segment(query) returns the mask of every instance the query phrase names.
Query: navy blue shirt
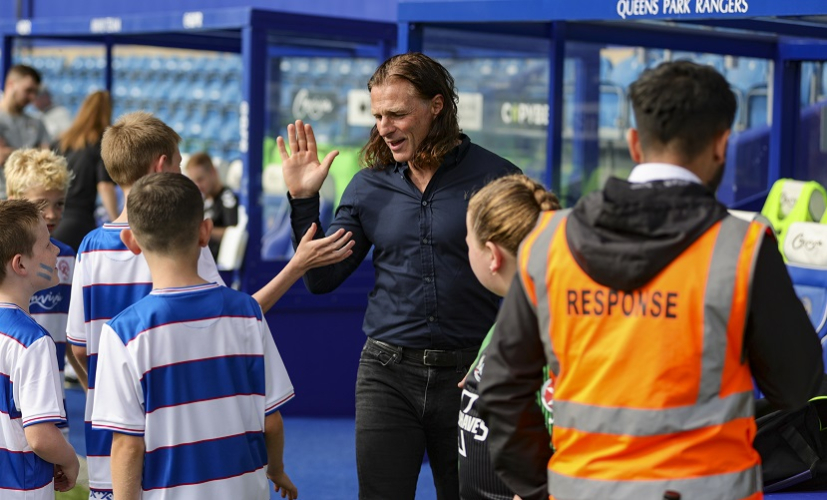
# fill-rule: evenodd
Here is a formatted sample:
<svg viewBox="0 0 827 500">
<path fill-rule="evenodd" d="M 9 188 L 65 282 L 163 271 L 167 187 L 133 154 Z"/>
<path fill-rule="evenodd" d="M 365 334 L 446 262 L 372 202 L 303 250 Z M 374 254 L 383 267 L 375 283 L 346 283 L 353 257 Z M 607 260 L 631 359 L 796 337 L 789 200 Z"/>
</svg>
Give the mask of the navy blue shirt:
<svg viewBox="0 0 827 500">
<path fill-rule="evenodd" d="M 370 294 L 363 326 L 366 335 L 374 339 L 409 348 L 451 350 L 479 346 L 496 317 L 499 298 L 481 285 L 473 274 L 468 259 L 465 219 L 469 198 L 492 179 L 521 171 L 510 162 L 470 142 L 467 136 L 461 135 L 462 143 L 447 154 L 423 193 L 409 180 L 407 163 L 359 171 L 347 186 L 327 235 L 341 228 L 353 233 L 355 244 L 352 255 L 341 263 L 311 270 L 304 277 L 305 286 L 313 293 L 327 293 L 339 286 L 359 265 L 373 246 L 375 285 Z M 291 220 L 295 243 L 313 222 L 319 223 L 319 201 L 317 197 L 291 200 Z"/>
</svg>

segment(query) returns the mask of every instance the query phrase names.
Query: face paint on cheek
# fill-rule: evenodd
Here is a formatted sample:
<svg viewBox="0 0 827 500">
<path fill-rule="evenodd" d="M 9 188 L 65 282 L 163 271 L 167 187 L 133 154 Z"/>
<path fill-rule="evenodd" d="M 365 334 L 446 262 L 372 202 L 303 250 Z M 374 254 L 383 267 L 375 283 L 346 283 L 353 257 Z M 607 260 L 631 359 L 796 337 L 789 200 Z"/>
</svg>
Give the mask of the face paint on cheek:
<svg viewBox="0 0 827 500">
<path fill-rule="evenodd" d="M 48 274 L 45 273 L 41 271 L 39 271 L 35 274 L 40 277 L 44 279 L 51 280 L 54 272 L 54 269 L 49 267 L 44 264 L 40 263 L 39 266 L 42 270 L 44 270 L 48 272 Z"/>
</svg>

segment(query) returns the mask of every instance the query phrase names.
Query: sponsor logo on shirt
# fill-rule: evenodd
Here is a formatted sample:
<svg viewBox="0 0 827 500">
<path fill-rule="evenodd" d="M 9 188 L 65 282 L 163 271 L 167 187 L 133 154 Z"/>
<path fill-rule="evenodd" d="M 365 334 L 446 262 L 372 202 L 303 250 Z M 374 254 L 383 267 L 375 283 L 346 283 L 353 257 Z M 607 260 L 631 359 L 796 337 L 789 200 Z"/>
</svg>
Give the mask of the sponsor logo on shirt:
<svg viewBox="0 0 827 500">
<path fill-rule="evenodd" d="M 479 361 L 476 367 L 474 368 L 473 375 L 477 382 L 481 381 L 481 377 L 484 369 L 485 358 L 485 354 L 481 356 Z"/>
<path fill-rule="evenodd" d="M 31 297 L 30 302 L 30 307 L 35 305 L 45 310 L 53 310 L 63 299 L 62 293 L 51 291 L 44 294 L 37 294 Z"/>
<path fill-rule="evenodd" d="M 543 407 L 548 413 L 549 424 L 553 424 L 553 403 L 554 387 L 552 379 L 548 379 L 544 384 L 541 389 L 541 400 Z"/>
</svg>

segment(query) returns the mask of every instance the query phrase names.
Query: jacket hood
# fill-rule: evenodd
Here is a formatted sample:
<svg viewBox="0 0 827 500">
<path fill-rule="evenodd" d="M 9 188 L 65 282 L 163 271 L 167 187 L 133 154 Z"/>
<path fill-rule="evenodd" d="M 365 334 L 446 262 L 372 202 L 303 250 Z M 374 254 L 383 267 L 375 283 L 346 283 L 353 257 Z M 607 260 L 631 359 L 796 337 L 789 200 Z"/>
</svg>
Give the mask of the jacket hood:
<svg viewBox="0 0 827 500">
<path fill-rule="evenodd" d="M 712 226 L 727 215 L 727 210 L 704 185 L 683 181 L 671 180 L 634 184 L 611 177 L 602 191 L 594 192 L 579 201 L 568 218 L 566 233 L 569 247 L 577 263 L 596 283 L 621 291 L 631 291 L 646 284 Z"/>
</svg>

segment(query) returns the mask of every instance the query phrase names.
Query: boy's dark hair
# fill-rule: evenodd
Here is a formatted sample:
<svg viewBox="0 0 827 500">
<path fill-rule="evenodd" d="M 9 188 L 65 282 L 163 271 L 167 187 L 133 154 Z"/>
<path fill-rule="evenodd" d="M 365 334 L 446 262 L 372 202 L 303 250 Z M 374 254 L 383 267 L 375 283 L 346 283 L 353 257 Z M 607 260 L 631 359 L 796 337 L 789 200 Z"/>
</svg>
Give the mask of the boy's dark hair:
<svg viewBox="0 0 827 500">
<path fill-rule="evenodd" d="M 6 266 L 17 254 L 32 256 L 34 246 L 37 240 L 36 229 L 41 220 L 40 210 L 38 206 L 27 200 L 14 199 L 12 200 L 0 201 L 0 264 L 0 283 L 4 283 L 6 276 Z"/>
<path fill-rule="evenodd" d="M 732 126 L 736 111 L 736 99 L 726 79 L 712 67 L 682 60 L 663 63 L 653 69 L 647 70 L 628 88 L 642 148 L 646 150 L 658 150 L 668 145 L 689 162 L 718 135 Z"/>
<path fill-rule="evenodd" d="M 181 174 L 173 173 L 153 173 L 140 178 L 132 187 L 127 200 L 127 212 L 129 216 L 129 225 L 139 242 L 143 250 L 165 254 L 173 254 L 191 250 L 198 238 L 199 227 L 204 217 L 203 199 L 200 191 L 193 181 Z"/>
<path fill-rule="evenodd" d="M 7 79 L 11 77 L 20 78 L 31 77 L 36 85 L 40 85 L 42 80 L 39 72 L 34 68 L 30 66 L 21 64 L 11 66 L 7 74 Z"/>
</svg>

